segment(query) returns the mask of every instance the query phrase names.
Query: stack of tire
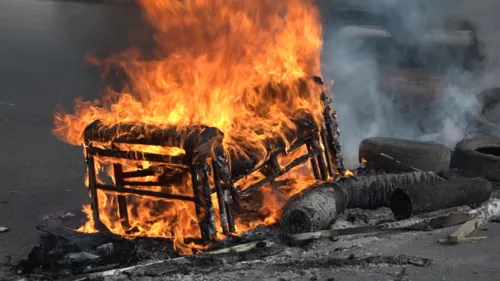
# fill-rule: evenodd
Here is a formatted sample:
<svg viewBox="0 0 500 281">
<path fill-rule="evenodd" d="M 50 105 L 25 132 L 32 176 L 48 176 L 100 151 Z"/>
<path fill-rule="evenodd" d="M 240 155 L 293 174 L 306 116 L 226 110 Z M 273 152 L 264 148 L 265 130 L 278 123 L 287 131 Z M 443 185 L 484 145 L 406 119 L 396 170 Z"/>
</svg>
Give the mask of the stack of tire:
<svg viewBox="0 0 500 281">
<path fill-rule="evenodd" d="M 389 173 L 387 179 L 380 175 L 373 179 L 365 180 L 370 183 L 362 185 L 355 183 L 361 179 L 353 179 L 354 183 L 347 184 L 346 189 L 349 195 L 348 206 L 356 208 L 374 208 L 384 206 L 389 206 L 396 219 L 405 219 L 417 214 L 466 205 L 472 208 L 476 208 L 491 198 L 492 192 L 492 186 L 491 181 L 497 181 L 500 177 L 500 140 L 484 139 L 470 139 L 459 142 L 453 152 L 450 148 L 438 143 L 402 139 L 377 137 L 365 139 L 361 142 L 359 149 L 360 162 L 366 163 L 369 171 L 384 172 Z M 429 180 L 418 179 L 412 183 L 405 183 L 404 177 L 414 173 L 420 178 L 428 178 Z M 374 202 L 378 204 L 365 204 Z M 383 201 L 377 200 L 383 197 Z"/>
<path fill-rule="evenodd" d="M 484 137 L 465 139 L 457 143 L 453 151 L 449 148 L 439 143 L 392 138 L 383 138 L 377 137 L 365 139 L 361 142 L 359 149 L 360 162 L 366 162 L 377 170 L 388 172 L 406 172 L 414 170 L 429 171 L 440 173 L 445 173 L 450 170 L 461 171 L 465 174 L 474 177 L 481 177 L 491 181 L 500 181 L 500 88 L 494 88 L 482 92 L 478 95 L 478 99 L 482 105 L 482 110 L 470 120 L 472 127 L 483 133 Z"/>
<path fill-rule="evenodd" d="M 476 176 L 484 178 L 491 181 L 500 181 L 500 139 L 488 138 L 465 139 L 457 143 L 453 151 L 449 148 L 439 143 L 390 138 L 382 138 L 376 137 L 365 139 L 361 142 L 359 150 L 360 161 L 365 162 L 373 168 L 379 171 L 390 172 L 408 172 L 418 170 L 435 172 L 444 175 L 451 170 L 462 173 L 460 175 Z"/>
</svg>

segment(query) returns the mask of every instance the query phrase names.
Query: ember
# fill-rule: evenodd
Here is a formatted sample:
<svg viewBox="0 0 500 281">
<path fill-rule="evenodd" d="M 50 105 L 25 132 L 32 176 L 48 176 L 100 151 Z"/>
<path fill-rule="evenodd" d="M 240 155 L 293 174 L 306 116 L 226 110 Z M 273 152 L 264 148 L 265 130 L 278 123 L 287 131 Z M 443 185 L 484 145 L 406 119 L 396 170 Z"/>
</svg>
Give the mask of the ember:
<svg viewBox="0 0 500 281">
<path fill-rule="evenodd" d="M 86 232 L 107 230 L 125 237 L 162 237 L 172 239 L 177 250 L 186 254 L 206 246 L 187 242 L 191 238 L 200 238 L 205 242 L 229 233 L 239 233 L 262 224 L 272 224 L 276 222 L 287 199 L 319 181 L 344 174 L 335 115 L 320 78 L 308 78 L 320 73 L 321 28 L 317 10 L 312 1 L 293 0 L 289 1 L 260 0 L 256 1 L 142 1 L 141 5 L 147 18 L 155 29 L 158 51 L 154 60 L 146 60 L 137 49 L 115 55 L 99 63 L 106 67 L 119 67 L 131 78 L 128 87 L 119 93 L 109 90 L 104 100 L 92 102 L 77 101 L 74 114 L 56 113 L 54 135 L 71 144 L 84 146 L 88 164 L 88 179 L 93 205 L 83 207 L 90 220 L 79 230 Z M 233 203 L 246 210 L 245 216 L 233 217 L 232 210 Z M 257 209 L 258 217 L 248 215 L 250 209 Z M 255 194 L 256 190 L 261 193 L 260 199 Z"/>
</svg>

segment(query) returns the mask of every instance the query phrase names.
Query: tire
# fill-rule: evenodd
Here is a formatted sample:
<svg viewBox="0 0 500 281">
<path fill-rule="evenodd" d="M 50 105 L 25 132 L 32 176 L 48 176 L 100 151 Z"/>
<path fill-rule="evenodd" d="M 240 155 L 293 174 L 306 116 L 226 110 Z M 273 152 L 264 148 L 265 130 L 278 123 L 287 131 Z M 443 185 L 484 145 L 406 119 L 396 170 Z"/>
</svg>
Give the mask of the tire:
<svg viewBox="0 0 500 281">
<path fill-rule="evenodd" d="M 492 117 L 492 113 L 497 112 L 500 105 L 500 88 L 491 88 L 486 90 L 485 90 L 476 95 L 477 99 L 480 104 L 481 108 L 480 112 L 476 115 L 469 117 L 469 124 L 473 124 L 477 129 L 477 131 L 491 137 L 500 137 L 500 119 Z"/>
<path fill-rule="evenodd" d="M 482 139 L 468 139 L 460 141 L 456 146 L 452 157 L 450 166 L 453 168 L 459 169 L 469 173 L 475 176 L 479 176 L 491 181 L 500 181 L 500 139 Z"/>
<path fill-rule="evenodd" d="M 378 169 L 384 170 L 388 172 L 404 172 L 413 171 L 412 167 L 424 171 L 442 172 L 449 169 L 451 154 L 451 150 L 444 145 L 433 142 L 429 142 L 392 138 L 385 138 L 376 137 L 364 139 L 361 143 L 359 149 L 359 158 L 361 163 L 363 158 L 369 165 L 373 165 Z M 398 161 L 404 164 L 403 165 L 397 162 Z"/>
</svg>

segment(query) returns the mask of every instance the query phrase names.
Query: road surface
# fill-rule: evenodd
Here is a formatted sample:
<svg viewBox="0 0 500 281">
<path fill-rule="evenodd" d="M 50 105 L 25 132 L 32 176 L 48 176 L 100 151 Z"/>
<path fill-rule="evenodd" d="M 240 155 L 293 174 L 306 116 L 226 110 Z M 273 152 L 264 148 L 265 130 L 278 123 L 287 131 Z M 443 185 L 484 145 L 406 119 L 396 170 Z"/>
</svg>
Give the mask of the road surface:
<svg viewBox="0 0 500 281">
<path fill-rule="evenodd" d="M 128 47 L 137 39 L 137 30 L 140 26 L 137 10 L 133 8 L 107 5 L 29 0 L 1 0 L 0 5 L 0 154 L 0 225 L 10 228 L 10 233 L 0 233 L 0 255 L 10 255 L 15 260 L 29 253 L 29 249 L 35 245 L 38 234 L 35 227 L 46 214 L 60 211 L 78 213 L 82 205 L 88 198 L 83 182 L 85 171 L 85 165 L 81 148 L 62 143 L 51 134 L 52 115 L 57 105 L 62 104 L 71 111 L 75 97 L 95 98 L 104 86 L 98 69 L 85 66 L 84 56 L 87 52 L 102 55 Z"/>
</svg>

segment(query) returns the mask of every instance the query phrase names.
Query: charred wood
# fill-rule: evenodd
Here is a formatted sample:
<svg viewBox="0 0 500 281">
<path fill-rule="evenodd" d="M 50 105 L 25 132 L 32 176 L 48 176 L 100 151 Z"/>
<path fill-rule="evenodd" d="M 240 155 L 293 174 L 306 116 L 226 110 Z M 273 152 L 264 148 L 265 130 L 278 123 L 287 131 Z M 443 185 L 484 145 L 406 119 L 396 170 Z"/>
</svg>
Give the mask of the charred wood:
<svg viewBox="0 0 500 281">
<path fill-rule="evenodd" d="M 167 127 L 162 127 L 138 123 L 134 124 L 125 123 L 112 125 L 111 126 L 103 124 L 100 120 L 97 120 L 87 126 L 84 132 L 84 138 L 87 145 L 94 141 L 104 143 L 114 142 L 115 143 L 122 143 L 179 147 L 185 149 L 186 153 L 210 151 L 214 143 L 222 144 L 223 134 L 218 129 L 202 125 L 186 127 L 177 127 L 173 126 Z"/>
<path fill-rule="evenodd" d="M 190 160 L 189 158 L 182 156 L 178 156 L 162 155 L 150 153 L 134 151 L 125 151 L 114 149 L 103 149 L 91 146 L 86 149 L 88 154 L 91 155 L 103 157 L 118 158 L 133 160 L 143 160 L 162 163 L 167 163 L 173 167 L 184 168 L 189 164 Z"/>
<path fill-rule="evenodd" d="M 96 188 L 106 191 L 115 192 L 121 194 L 135 195 L 148 196 L 160 198 L 164 199 L 188 201 L 190 202 L 194 202 L 197 200 L 191 196 L 187 196 L 163 192 L 152 191 L 143 189 L 131 188 L 126 188 L 119 186 L 96 184 Z"/>
<path fill-rule="evenodd" d="M 389 202 L 392 194 L 397 188 L 418 183 L 429 183 L 443 180 L 436 173 L 430 172 L 410 172 L 412 173 L 396 174 L 385 174 L 373 176 L 357 177 L 351 177 L 342 179 L 339 183 L 345 188 L 349 195 L 348 208 L 352 208 L 373 209 L 385 206 L 389 206 Z"/>
<path fill-rule="evenodd" d="M 440 181 L 424 183 L 420 183 L 396 189 L 392 195 L 390 201 L 390 208 L 397 220 L 404 219 L 414 215 L 438 210 L 448 208 L 465 205 L 474 208 L 478 207 L 483 203 L 490 199 L 493 191 L 491 183 L 485 179 L 479 178 L 460 178 Z"/>
<path fill-rule="evenodd" d="M 386 230 L 395 229 L 404 230 L 427 231 L 444 228 L 464 223 L 469 220 L 475 218 L 478 214 L 473 213 L 471 208 L 467 206 L 460 206 L 451 208 L 443 209 L 427 213 L 423 213 L 410 218 L 398 221 L 384 223 L 380 225 L 380 229 Z"/>
<path fill-rule="evenodd" d="M 258 165 L 262 156 L 260 151 L 253 151 L 249 148 L 241 147 L 243 151 L 235 151 L 229 150 L 229 156 L 231 165 L 231 172 L 234 183 L 252 173 L 259 171 L 266 176 L 272 175 L 274 169 L 269 169 L 272 165 L 273 158 L 291 153 L 295 151 L 304 145 L 310 142 L 312 136 L 316 135 L 318 130 L 314 128 L 305 133 L 298 125 L 297 127 L 298 131 L 296 136 L 291 136 L 287 141 L 291 142 L 290 147 L 286 150 L 286 143 L 284 139 L 278 137 L 276 138 L 270 138 L 264 141 L 267 148 L 267 154 L 261 163 Z"/>
<path fill-rule="evenodd" d="M 341 149 L 340 138 L 340 133 L 339 126 L 337 120 L 337 115 L 336 111 L 333 111 L 332 100 L 325 95 L 327 94 L 323 92 L 321 95 L 321 99 L 323 103 L 324 108 L 323 115 L 324 123 L 322 131 L 324 135 L 323 139 L 326 139 L 326 143 L 323 145 L 328 146 L 328 154 L 330 154 L 331 159 L 328 161 L 335 163 L 335 168 L 336 172 L 342 174 L 345 170 Z"/>
<path fill-rule="evenodd" d="M 306 154 L 299 157 L 295 159 L 290 163 L 281 169 L 280 171 L 273 174 L 252 185 L 241 191 L 239 196 L 243 197 L 247 196 L 260 188 L 266 184 L 271 183 L 274 179 L 283 175 L 288 172 L 293 168 L 299 165 L 301 165 L 305 163 L 310 159 L 318 155 L 320 153 L 317 151 L 315 152 Z"/>
<path fill-rule="evenodd" d="M 328 228 L 338 215 L 344 212 L 348 199 L 346 191 L 340 185 L 333 183 L 322 183 L 307 189 L 303 192 L 296 195 L 290 199 L 284 207 L 281 224 L 281 228 L 285 234 L 291 234 L 308 232 L 312 232 Z"/>
</svg>

